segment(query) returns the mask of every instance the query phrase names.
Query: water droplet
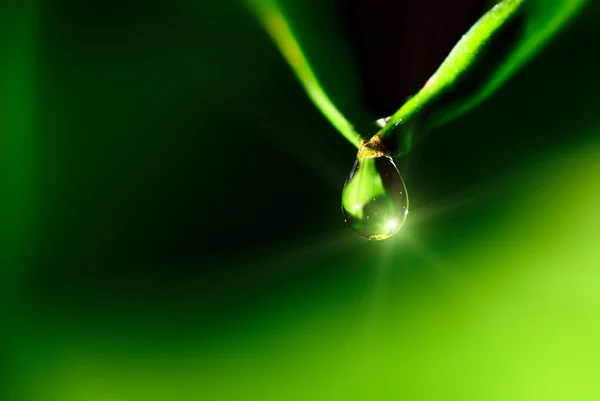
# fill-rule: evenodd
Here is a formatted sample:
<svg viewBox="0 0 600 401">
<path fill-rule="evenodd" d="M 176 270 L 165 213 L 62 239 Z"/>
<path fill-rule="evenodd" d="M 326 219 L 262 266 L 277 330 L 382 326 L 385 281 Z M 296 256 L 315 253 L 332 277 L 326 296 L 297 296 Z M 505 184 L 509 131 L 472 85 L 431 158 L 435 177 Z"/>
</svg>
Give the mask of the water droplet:
<svg viewBox="0 0 600 401">
<path fill-rule="evenodd" d="M 344 186 L 342 194 L 342 210 L 347 224 L 360 236 L 370 240 L 382 240 L 390 237 L 396 233 L 404 223 L 408 210 L 408 199 L 404 183 L 391 157 L 384 156 L 376 158 L 358 158 L 355 163 Z"/>
</svg>

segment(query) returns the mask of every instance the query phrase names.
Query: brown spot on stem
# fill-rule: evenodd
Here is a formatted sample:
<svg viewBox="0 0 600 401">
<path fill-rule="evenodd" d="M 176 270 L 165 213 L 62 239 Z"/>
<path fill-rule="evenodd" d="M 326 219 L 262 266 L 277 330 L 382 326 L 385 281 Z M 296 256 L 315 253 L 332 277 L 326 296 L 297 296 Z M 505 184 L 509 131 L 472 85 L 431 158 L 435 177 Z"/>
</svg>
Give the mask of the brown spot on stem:
<svg viewBox="0 0 600 401">
<path fill-rule="evenodd" d="M 390 153 L 380 137 L 377 135 L 375 135 L 367 142 L 362 141 L 357 156 L 360 158 L 375 158 L 385 156 L 390 156 Z"/>
</svg>

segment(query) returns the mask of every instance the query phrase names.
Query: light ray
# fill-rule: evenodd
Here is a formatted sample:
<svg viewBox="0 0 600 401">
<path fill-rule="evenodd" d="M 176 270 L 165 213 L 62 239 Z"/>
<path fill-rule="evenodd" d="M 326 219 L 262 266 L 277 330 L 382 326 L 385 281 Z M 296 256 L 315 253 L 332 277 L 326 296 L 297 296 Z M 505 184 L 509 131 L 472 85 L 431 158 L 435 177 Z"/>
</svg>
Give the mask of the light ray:
<svg viewBox="0 0 600 401">
<path fill-rule="evenodd" d="M 195 260 L 187 263 L 194 266 L 212 265 L 211 275 L 218 274 L 222 267 L 226 267 L 226 272 L 210 279 L 211 289 L 215 290 L 221 287 L 229 289 L 222 293 L 231 293 L 231 288 L 235 286 L 239 290 L 250 287 L 263 287 L 268 286 L 272 283 L 284 280 L 288 277 L 311 268 L 319 260 L 329 259 L 344 252 L 359 241 L 348 229 L 338 231 L 317 234 L 309 237 L 297 238 L 273 244 L 268 244 L 231 252 L 226 255 L 221 254 L 202 260 Z M 207 274 L 198 276 L 196 281 L 188 282 L 186 288 L 180 288 L 180 297 L 185 297 L 196 292 L 199 283 L 207 281 Z M 299 259 L 304 263 L 296 263 Z"/>
<path fill-rule="evenodd" d="M 416 255 L 425 265 L 433 270 L 447 283 L 454 285 L 462 285 L 465 277 L 459 275 L 458 269 L 454 268 L 449 260 L 443 260 L 439 253 L 430 247 L 429 247 L 415 235 L 407 230 L 402 237 L 402 243 L 408 247 L 412 253 Z"/>
</svg>

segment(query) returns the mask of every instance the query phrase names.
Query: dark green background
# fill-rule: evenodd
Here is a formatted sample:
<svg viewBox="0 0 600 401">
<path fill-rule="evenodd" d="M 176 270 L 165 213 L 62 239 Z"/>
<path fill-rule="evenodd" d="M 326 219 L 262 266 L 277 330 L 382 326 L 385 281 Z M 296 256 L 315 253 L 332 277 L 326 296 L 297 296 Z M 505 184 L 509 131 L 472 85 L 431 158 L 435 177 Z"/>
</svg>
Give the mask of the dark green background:
<svg viewBox="0 0 600 401">
<path fill-rule="evenodd" d="M 600 154 L 598 4 L 590 4 L 555 40 L 484 105 L 432 134 L 407 158 L 397 160 L 411 196 L 411 214 L 399 235 L 383 243 L 363 241 L 346 228 L 340 210 L 340 191 L 356 153 L 311 104 L 273 44 L 247 9 L 236 2 L 77 2 L 7 2 L 0 7 L 1 241 L 2 321 L 0 386 L 3 400 L 355 400 L 593 400 L 600 397 L 600 270 Z M 321 81 L 339 107 L 357 124 L 367 124 L 372 117 L 363 103 L 354 56 L 344 37 L 333 4 L 312 1 L 288 3 L 292 21 Z"/>
</svg>

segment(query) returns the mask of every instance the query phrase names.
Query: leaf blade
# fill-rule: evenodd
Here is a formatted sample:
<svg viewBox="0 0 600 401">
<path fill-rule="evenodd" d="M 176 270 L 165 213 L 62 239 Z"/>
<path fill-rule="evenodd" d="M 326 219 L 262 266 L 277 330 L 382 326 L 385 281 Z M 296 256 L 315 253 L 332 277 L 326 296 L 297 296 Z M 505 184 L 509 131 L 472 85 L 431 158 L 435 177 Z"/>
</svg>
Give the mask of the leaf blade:
<svg viewBox="0 0 600 401">
<path fill-rule="evenodd" d="M 415 136 L 442 125 L 468 112 L 480 104 L 502 86 L 513 74 L 536 54 L 552 36 L 586 5 L 589 0 L 503 0 L 486 13 L 461 39 L 421 90 L 394 113 L 388 122 L 376 135 L 382 140 L 393 155 L 400 156 L 410 151 L 418 140 Z M 507 39 L 515 34 L 515 28 L 522 37 L 514 48 L 506 50 L 506 54 L 498 54 L 494 52 L 499 45 L 506 46 Z M 461 85 L 466 86 L 471 85 L 474 89 L 465 97 L 456 99 L 455 93 Z M 485 62 L 494 57 L 499 58 L 495 66 Z"/>
<path fill-rule="evenodd" d="M 313 71 L 313 69 L 304 53 L 296 36 L 278 5 L 276 0 L 246 0 L 247 4 L 259 20 L 284 57 L 313 103 L 333 126 L 353 145 L 358 148 L 362 139 L 353 126 L 337 108 L 329 97 Z"/>
</svg>

